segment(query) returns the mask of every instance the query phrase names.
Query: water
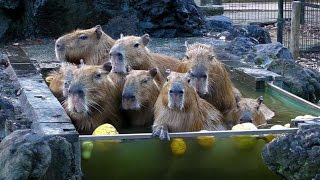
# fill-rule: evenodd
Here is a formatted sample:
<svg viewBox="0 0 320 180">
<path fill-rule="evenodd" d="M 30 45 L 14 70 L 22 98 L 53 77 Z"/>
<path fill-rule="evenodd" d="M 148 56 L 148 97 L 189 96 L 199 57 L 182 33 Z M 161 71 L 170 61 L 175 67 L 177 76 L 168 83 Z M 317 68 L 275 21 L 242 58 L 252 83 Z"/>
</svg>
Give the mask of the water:
<svg viewBox="0 0 320 180">
<path fill-rule="evenodd" d="M 281 178 L 269 171 L 262 161 L 260 153 L 265 143 L 263 139 L 258 140 L 254 139 L 256 146 L 248 146 L 248 149 L 242 149 L 233 142 L 233 139 L 219 138 L 210 148 L 205 148 L 199 145 L 196 139 L 190 138 L 184 140 L 186 144 L 186 150 L 184 154 L 179 156 L 172 153 L 170 145 L 171 142 L 156 140 L 158 139 L 134 140 L 127 141 L 120 143 L 108 144 L 104 147 L 99 144 L 95 143 L 91 158 L 87 160 L 82 160 L 82 166 L 84 174 L 84 179 L 111 179 L 115 180 L 136 179 L 142 180 L 183 179 L 231 179 L 265 179 L 276 180 Z"/>
<path fill-rule="evenodd" d="M 162 141 L 155 139 L 131 140 L 125 140 L 120 143 L 94 143 L 94 147 L 91 158 L 87 160 L 82 160 L 82 166 L 85 179 L 112 179 L 116 180 L 133 179 L 145 180 L 154 179 L 167 179 L 165 180 L 174 179 L 226 179 L 264 179 L 273 180 L 282 179 L 281 177 L 273 173 L 265 166 L 261 157 L 261 153 L 262 149 L 266 143 L 266 140 L 253 138 L 249 140 L 249 145 L 245 142 L 240 146 L 236 144 L 233 137 L 227 138 L 217 138 L 213 145 L 208 148 L 201 147 L 195 138 L 190 138 L 184 139 L 186 146 L 186 152 L 180 156 L 173 155 L 170 145 L 173 142 Z M 244 97 L 252 98 L 256 98 L 262 95 L 264 98 L 264 103 L 274 111 L 276 115 L 267 123 L 272 124 L 283 124 L 290 123 L 291 119 L 299 115 L 311 114 L 312 115 L 320 115 L 320 112 L 310 110 L 291 99 L 289 99 L 269 88 L 262 90 L 255 90 L 253 87 L 235 78 L 232 80 Z"/>
</svg>

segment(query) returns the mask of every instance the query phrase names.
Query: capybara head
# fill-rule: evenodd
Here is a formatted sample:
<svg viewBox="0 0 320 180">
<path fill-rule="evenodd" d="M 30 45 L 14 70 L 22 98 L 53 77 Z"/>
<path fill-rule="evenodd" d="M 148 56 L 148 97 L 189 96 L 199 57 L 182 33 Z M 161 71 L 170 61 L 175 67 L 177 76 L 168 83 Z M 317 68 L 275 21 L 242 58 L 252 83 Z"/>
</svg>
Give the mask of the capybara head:
<svg viewBox="0 0 320 180">
<path fill-rule="evenodd" d="M 162 102 L 163 102 L 165 106 L 169 107 L 170 109 L 185 110 L 193 104 L 195 104 L 196 96 L 197 96 L 196 92 L 193 87 L 188 83 L 190 83 L 190 79 L 189 79 L 187 74 L 186 73 L 182 73 L 172 72 L 169 70 L 167 70 L 168 75 L 167 77 L 167 81 L 164 85 L 161 91 L 162 98 Z"/>
<path fill-rule="evenodd" d="M 109 55 L 110 53 L 110 60 L 112 64 L 113 70 L 113 72 L 124 72 L 126 71 L 126 67 L 129 66 L 133 68 L 133 69 L 137 69 L 137 67 L 139 67 L 144 64 L 142 63 L 144 62 L 141 57 L 147 54 L 149 51 L 146 47 L 150 40 L 150 38 L 148 34 L 144 35 L 140 37 L 134 36 L 129 36 L 123 37 L 123 35 L 121 35 L 120 39 L 117 40 L 114 45 L 111 49 Z"/>
<path fill-rule="evenodd" d="M 104 33 L 100 25 L 98 25 L 92 28 L 83 30 L 79 29 L 58 38 L 55 43 L 55 51 L 57 60 L 72 62 L 73 63 L 79 64 L 80 59 L 84 60 L 86 64 L 93 65 L 97 65 L 102 64 L 107 60 L 108 56 L 108 52 L 115 41 L 110 37 Z"/>
<path fill-rule="evenodd" d="M 237 119 L 239 123 L 243 123 L 248 122 L 255 124 L 257 126 L 261 125 L 266 124 L 266 119 L 263 113 L 260 109 L 261 105 L 263 101 L 263 97 L 261 96 L 255 100 L 253 99 L 246 98 L 242 98 L 241 100 L 238 98 L 236 98 L 237 106 L 229 113 L 233 113 L 233 118 Z"/>
<path fill-rule="evenodd" d="M 73 70 L 72 73 L 66 76 L 65 85 L 66 90 L 64 94 L 68 97 L 64 103 L 66 110 L 74 115 L 90 115 L 94 111 L 102 112 L 101 105 L 105 99 L 103 98 L 109 95 L 103 90 L 107 87 L 114 85 L 112 81 L 108 75 L 112 68 L 110 63 L 105 63 L 104 65 L 96 66 L 92 66 L 82 65 L 77 69 Z"/>
<path fill-rule="evenodd" d="M 138 110 L 143 107 L 148 107 L 153 106 L 159 94 L 161 86 L 161 79 L 159 71 L 155 68 L 154 68 L 150 70 L 136 70 L 130 71 L 126 78 L 125 84 L 123 89 L 122 98 L 122 108 L 126 110 Z"/>
<path fill-rule="evenodd" d="M 212 87 L 208 87 L 211 85 L 208 83 L 210 76 L 211 78 L 210 73 L 215 73 L 210 71 L 212 71 L 212 65 L 213 61 L 216 61 L 213 52 L 212 48 L 210 46 L 198 43 L 191 45 L 191 47 L 187 49 L 186 55 L 185 56 L 184 61 L 188 61 L 187 65 L 187 69 L 189 69 L 188 73 L 190 78 L 190 84 L 196 89 L 199 94 L 199 95 L 204 96 L 208 93 L 210 88 L 214 88 Z"/>
</svg>

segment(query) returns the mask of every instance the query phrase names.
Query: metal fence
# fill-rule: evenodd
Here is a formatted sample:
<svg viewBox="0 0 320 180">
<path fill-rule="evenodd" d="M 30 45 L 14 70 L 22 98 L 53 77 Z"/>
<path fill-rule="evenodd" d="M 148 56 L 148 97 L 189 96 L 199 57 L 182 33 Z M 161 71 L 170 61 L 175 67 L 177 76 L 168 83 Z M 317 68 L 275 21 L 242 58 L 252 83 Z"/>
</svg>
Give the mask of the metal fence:
<svg viewBox="0 0 320 180">
<path fill-rule="evenodd" d="M 264 25 L 269 31 L 272 39 L 275 43 L 275 41 L 282 42 L 284 46 L 289 47 L 289 43 L 291 19 L 292 0 L 223 0 L 222 5 L 224 8 L 224 15 L 231 17 L 235 24 L 257 24 Z M 299 0 L 303 3 L 303 7 L 301 17 L 301 29 L 299 37 L 299 42 L 300 54 L 302 57 L 313 58 L 320 59 L 320 0 Z"/>
</svg>

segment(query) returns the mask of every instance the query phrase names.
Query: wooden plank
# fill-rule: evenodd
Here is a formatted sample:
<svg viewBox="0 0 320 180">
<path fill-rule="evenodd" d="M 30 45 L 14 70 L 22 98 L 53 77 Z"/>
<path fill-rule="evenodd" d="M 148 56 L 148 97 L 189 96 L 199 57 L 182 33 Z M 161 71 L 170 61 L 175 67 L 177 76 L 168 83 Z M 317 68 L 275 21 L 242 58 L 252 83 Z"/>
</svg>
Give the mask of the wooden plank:
<svg viewBox="0 0 320 180">
<path fill-rule="evenodd" d="M 297 59 L 299 56 L 299 45 L 300 25 L 301 7 L 301 2 L 299 1 L 293 1 L 292 6 L 291 24 L 290 42 L 289 47 L 290 51 L 292 54 L 294 59 Z"/>
</svg>

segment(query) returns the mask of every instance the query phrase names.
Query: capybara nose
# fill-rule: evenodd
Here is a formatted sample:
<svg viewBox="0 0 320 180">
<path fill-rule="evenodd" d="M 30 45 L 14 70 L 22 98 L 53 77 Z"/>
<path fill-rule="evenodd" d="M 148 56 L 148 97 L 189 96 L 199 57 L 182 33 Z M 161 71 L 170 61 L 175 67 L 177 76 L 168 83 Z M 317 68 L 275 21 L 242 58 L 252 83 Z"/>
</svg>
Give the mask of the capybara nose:
<svg viewBox="0 0 320 180">
<path fill-rule="evenodd" d="M 180 94 L 180 95 L 184 93 L 183 90 L 172 89 L 168 92 L 171 94 Z"/>
<path fill-rule="evenodd" d="M 56 46 L 57 50 L 62 51 L 65 49 L 65 45 L 62 43 L 56 43 Z"/>
<path fill-rule="evenodd" d="M 72 85 L 69 89 L 69 93 L 71 94 L 75 94 L 80 96 L 84 96 L 84 92 L 82 86 L 78 84 L 74 84 L 76 85 Z"/>
<path fill-rule="evenodd" d="M 135 98 L 136 98 L 134 94 L 129 93 L 125 93 L 121 96 L 125 99 L 128 100 L 135 100 Z"/>
<path fill-rule="evenodd" d="M 110 52 L 110 56 L 114 58 L 116 58 L 120 60 L 124 59 L 123 58 L 123 54 L 119 52 L 113 51 L 115 52 Z"/>
<path fill-rule="evenodd" d="M 248 112 L 244 113 L 240 118 L 240 123 L 245 123 L 249 122 L 252 123 L 252 113 Z"/>
</svg>

